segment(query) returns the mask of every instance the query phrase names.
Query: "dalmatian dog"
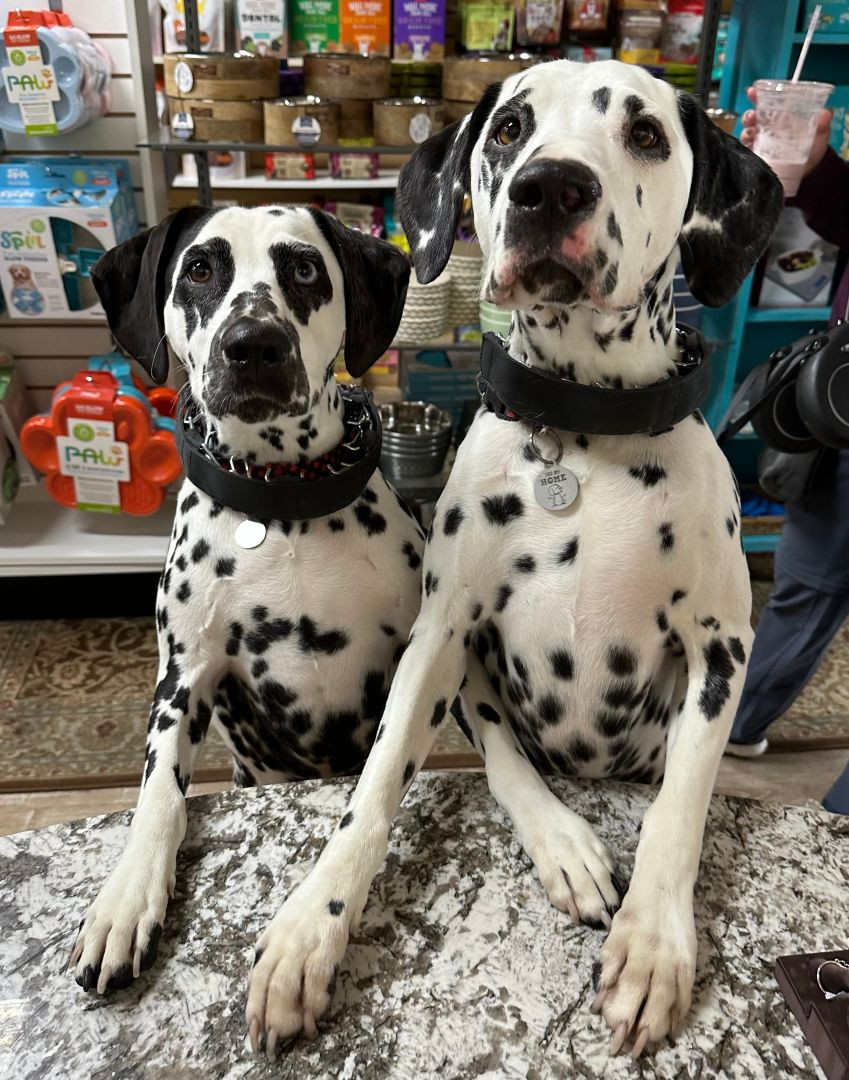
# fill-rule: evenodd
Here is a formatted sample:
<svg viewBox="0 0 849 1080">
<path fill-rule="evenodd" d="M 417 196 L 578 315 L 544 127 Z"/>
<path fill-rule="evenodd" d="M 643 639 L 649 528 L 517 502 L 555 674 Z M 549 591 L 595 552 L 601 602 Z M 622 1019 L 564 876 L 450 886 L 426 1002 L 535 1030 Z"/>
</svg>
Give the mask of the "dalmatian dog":
<svg viewBox="0 0 849 1080">
<path fill-rule="evenodd" d="M 144 777 L 126 848 L 84 919 L 70 959 L 80 986 L 102 992 L 125 987 L 154 961 L 169 897 L 174 895 L 176 854 L 186 830 L 185 793 L 209 727 L 214 724 L 233 753 L 237 786 L 349 774 L 360 769 L 374 738 L 391 680 L 419 606 L 423 537 L 417 522 L 376 470 L 354 501 L 331 515 L 300 520 L 270 519 L 264 541 L 252 550 L 239 545 L 234 534 L 245 517 L 184 481 L 157 600 L 160 664 L 148 730 Z M 195 421 L 209 432 L 207 444 L 223 469 L 233 458 L 238 471 L 309 467 L 353 437 L 344 424 L 344 405 L 333 371 L 343 337 L 348 370 L 360 376 L 392 340 L 404 305 L 409 261 L 396 247 L 346 228 L 318 210 L 279 208 L 186 209 L 103 256 L 92 273 L 116 340 L 160 382 L 169 371 L 166 341 L 186 369 Z"/>
<path fill-rule="evenodd" d="M 259 941 L 261 957 L 252 974 L 246 1015 L 252 1036 L 273 1053 L 279 1040 L 314 1025 L 328 1005 L 327 983 L 365 906 L 370 881 L 382 862 L 393 817 L 450 709 L 484 756 L 490 791 L 511 819 L 554 907 L 606 933 L 595 1006 L 612 1030 L 611 1051 L 639 1053 L 676 1030 L 689 1012 L 696 960 L 693 894 L 710 794 L 742 686 L 751 639 L 749 582 L 740 539 L 739 501 L 730 467 L 698 411 L 662 434 L 599 436 L 569 430 L 543 434 L 522 420 L 510 423 L 481 408 L 459 451 L 425 547 L 423 604 L 394 680 L 378 734 L 347 811 L 314 866 Z M 693 295 L 715 306 L 729 300 L 765 247 L 781 206 L 781 185 L 760 159 L 713 126 L 695 101 L 629 64 L 555 62 L 539 65 L 489 88 L 472 114 L 434 136 L 415 152 L 399 178 L 399 209 L 420 281 L 431 281 L 446 267 L 465 193 L 470 191 L 484 262 L 483 297 L 515 312 L 506 348 L 514 358 L 565 380 L 625 389 L 677 378 L 679 351 L 674 325 L 673 278 L 679 254 Z M 543 776 L 551 773 L 661 783 L 642 826 L 629 888 L 619 882 L 613 857 L 587 822 L 553 795 Z M 554 513 L 535 501 L 533 484 L 542 469 L 530 437 L 550 460 L 561 443 L 563 464 L 579 479 L 579 496 L 568 510 Z"/>
</svg>

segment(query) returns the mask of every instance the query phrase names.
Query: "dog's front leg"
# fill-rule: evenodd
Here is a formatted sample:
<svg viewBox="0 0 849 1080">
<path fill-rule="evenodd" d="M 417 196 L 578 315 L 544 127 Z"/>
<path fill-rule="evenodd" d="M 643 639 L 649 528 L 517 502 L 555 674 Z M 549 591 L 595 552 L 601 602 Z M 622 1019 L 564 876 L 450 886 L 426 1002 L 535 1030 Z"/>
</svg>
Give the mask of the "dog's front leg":
<svg viewBox="0 0 849 1080">
<path fill-rule="evenodd" d="M 610 927 L 611 919 L 620 902 L 619 886 L 614 871 L 614 862 L 607 848 L 584 819 L 564 805 L 548 786 L 518 745 L 502 702 L 498 698 L 480 661 L 471 651 L 467 658 L 467 679 L 460 694 L 466 721 L 475 731 L 482 745 L 489 787 L 496 801 L 511 818 L 525 852 L 533 862 L 541 882 L 552 904 L 561 911 L 568 912 L 575 923 L 582 922 L 595 928 Z"/>
<path fill-rule="evenodd" d="M 212 715 L 209 703 L 210 680 L 199 670 L 193 670 L 184 648 L 169 635 L 166 657 L 164 640 L 160 642 L 161 666 L 149 723 L 144 774 L 126 848 L 84 918 L 70 960 L 77 983 L 87 990 L 96 987 L 98 993 L 123 988 L 154 963 L 168 899 L 174 894 L 176 854 L 186 830 L 185 793 Z"/>
<path fill-rule="evenodd" d="M 362 775 L 347 810 L 310 874 L 292 893 L 257 942 L 255 964 L 251 973 L 246 1016 L 254 1051 L 263 1045 L 273 1061 L 278 1041 L 302 1031 L 313 1036 L 316 1019 L 327 1009 L 331 979 L 345 952 L 350 930 L 358 925 L 371 882 L 386 853 L 390 828 L 402 798 L 430 749 L 462 680 L 464 657 L 464 626 L 452 623 L 449 606 L 432 595 L 425 602 L 395 676 L 384 715 Z"/>
<path fill-rule="evenodd" d="M 633 1040 L 632 1054 L 637 1057 L 648 1043 L 659 1041 L 676 1030 L 689 1012 L 694 979 L 697 947 L 693 909 L 693 890 L 699 867 L 705 821 L 719 763 L 741 694 L 752 633 L 748 625 L 722 633 L 700 628 L 686 645 L 689 670 L 687 691 L 680 714 L 671 728 L 663 783 L 655 801 L 644 816 L 630 885 L 601 953 L 603 965 L 594 1011 L 601 1011 L 614 1033 L 610 1052 L 617 1053 L 627 1040 Z"/>
</svg>

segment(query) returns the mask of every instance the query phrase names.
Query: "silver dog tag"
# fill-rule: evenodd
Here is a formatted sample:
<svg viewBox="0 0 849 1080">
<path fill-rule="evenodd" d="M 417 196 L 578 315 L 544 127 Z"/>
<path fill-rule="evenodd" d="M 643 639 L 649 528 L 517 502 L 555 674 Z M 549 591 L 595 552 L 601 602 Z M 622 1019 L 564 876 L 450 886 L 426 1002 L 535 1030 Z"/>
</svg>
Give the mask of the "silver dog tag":
<svg viewBox="0 0 849 1080">
<path fill-rule="evenodd" d="M 266 536 L 267 530 L 265 525 L 261 522 L 249 519 L 243 519 L 236 528 L 235 533 L 235 539 L 238 545 L 244 549 L 252 549 L 257 547 L 262 544 Z"/>
<path fill-rule="evenodd" d="M 534 480 L 534 492 L 537 502 L 544 508 L 551 511 L 559 511 L 570 507 L 577 497 L 579 489 L 578 479 L 572 471 L 559 465 L 553 465 L 548 468 Z"/>
</svg>

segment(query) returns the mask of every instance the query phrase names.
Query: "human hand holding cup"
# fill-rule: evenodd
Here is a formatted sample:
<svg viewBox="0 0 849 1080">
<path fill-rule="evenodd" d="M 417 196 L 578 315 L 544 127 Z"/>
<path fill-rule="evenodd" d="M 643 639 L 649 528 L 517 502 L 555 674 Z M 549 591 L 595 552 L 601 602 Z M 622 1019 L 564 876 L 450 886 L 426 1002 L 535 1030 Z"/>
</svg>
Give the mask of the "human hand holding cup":
<svg viewBox="0 0 849 1080">
<path fill-rule="evenodd" d="M 823 107 L 834 88 L 831 84 L 812 82 L 797 82 L 762 79 L 747 91 L 758 111 L 744 114 L 742 140 L 769 164 L 781 181 L 787 197 L 796 195 L 802 177 L 819 163 L 828 145 L 828 128 L 832 115 Z"/>
</svg>

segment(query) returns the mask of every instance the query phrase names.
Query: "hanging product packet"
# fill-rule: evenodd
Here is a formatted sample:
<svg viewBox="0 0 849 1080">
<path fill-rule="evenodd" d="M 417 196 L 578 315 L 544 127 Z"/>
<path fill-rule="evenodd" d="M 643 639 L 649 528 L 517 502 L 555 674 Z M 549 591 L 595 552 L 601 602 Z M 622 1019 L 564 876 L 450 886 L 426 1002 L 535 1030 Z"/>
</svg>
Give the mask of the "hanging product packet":
<svg viewBox="0 0 849 1080">
<path fill-rule="evenodd" d="M 284 0 L 237 0 L 236 13 L 237 49 L 263 56 L 286 56 L 285 5 Z"/>
</svg>

